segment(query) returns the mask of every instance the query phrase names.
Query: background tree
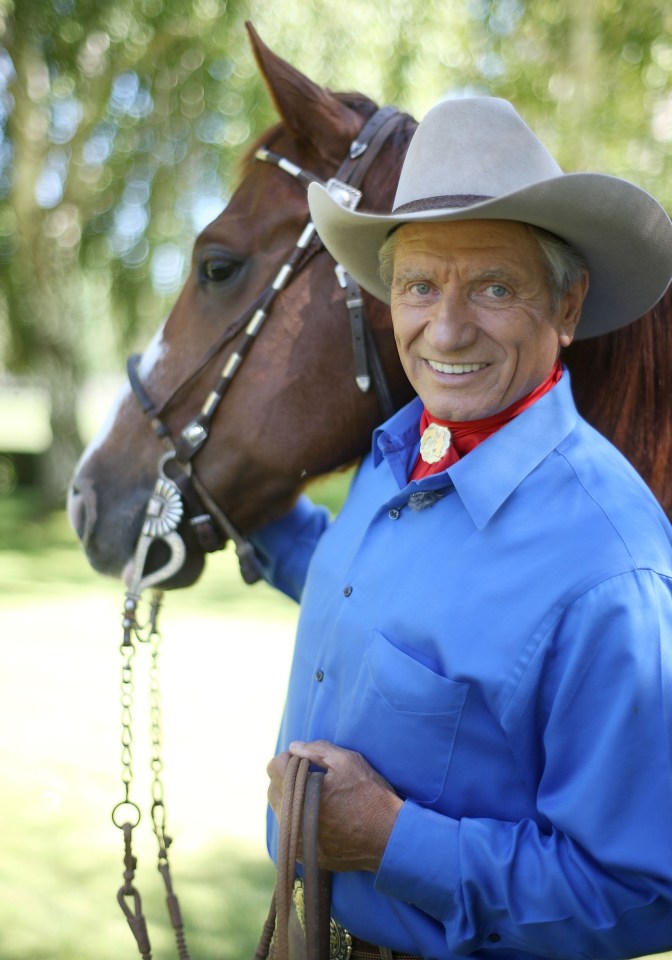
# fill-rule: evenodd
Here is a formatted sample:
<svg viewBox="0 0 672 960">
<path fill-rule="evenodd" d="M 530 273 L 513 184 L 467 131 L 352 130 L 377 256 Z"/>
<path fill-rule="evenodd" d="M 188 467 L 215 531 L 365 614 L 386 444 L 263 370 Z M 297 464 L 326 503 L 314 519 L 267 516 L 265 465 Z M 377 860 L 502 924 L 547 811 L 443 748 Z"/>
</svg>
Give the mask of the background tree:
<svg viewBox="0 0 672 960">
<path fill-rule="evenodd" d="M 247 83 L 252 73 L 251 65 L 239 71 L 228 40 L 231 21 L 242 35 L 241 5 L 210 0 L 171 2 L 169 10 L 160 2 L 92 2 L 68 0 L 22 0 L 4 11 L 0 74 L 3 132 L 0 156 L 0 283 L 7 330 L 3 358 L 10 369 L 35 373 L 49 386 L 53 442 L 43 464 L 42 491 L 45 504 L 62 503 L 65 486 L 81 444 L 76 419 L 77 396 L 84 376 L 109 360 L 110 347 L 126 348 L 135 334 L 156 322 L 183 272 L 185 233 L 188 238 L 224 205 L 222 170 L 230 161 L 230 152 L 250 135 L 236 88 Z M 252 109 L 255 91 L 247 91 L 246 105 Z"/>
<path fill-rule="evenodd" d="M 45 504 L 60 504 L 80 444 L 76 403 L 84 379 L 120 364 L 122 354 L 144 341 L 162 317 L 183 278 L 194 234 L 222 209 L 235 178 L 235 160 L 245 142 L 273 119 L 272 108 L 256 74 L 242 22 L 250 17 L 266 42 L 314 79 L 334 89 L 360 89 L 381 102 L 393 102 L 419 117 L 440 97 L 475 92 L 509 97 L 568 170 L 603 170 L 635 180 L 672 208 L 672 9 L 658 0 L 566 0 L 454 0 L 342 0 L 338 5 L 317 0 L 106 0 L 0 0 L 0 305 L 6 332 L 0 339 L 0 368 L 37 374 L 47 385 L 51 399 L 53 442 L 43 464 L 42 493 Z"/>
</svg>

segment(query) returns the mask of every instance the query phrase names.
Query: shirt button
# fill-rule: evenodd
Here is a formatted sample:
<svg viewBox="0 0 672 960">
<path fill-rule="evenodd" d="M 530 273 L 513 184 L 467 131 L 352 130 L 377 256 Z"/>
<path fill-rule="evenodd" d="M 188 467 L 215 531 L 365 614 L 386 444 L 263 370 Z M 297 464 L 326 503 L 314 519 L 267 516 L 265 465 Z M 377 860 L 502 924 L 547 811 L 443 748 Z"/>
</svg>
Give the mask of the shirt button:
<svg viewBox="0 0 672 960">
<path fill-rule="evenodd" d="M 315 680 L 318 682 L 322 682 L 324 678 L 324 673 L 322 670 L 318 670 L 315 674 Z"/>
<path fill-rule="evenodd" d="M 343 594 L 345 597 L 349 597 L 352 593 L 353 589 L 351 585 L 346 585 L 343 589 Z"/>
<path fill-rule="evenodd" d="M 391 508 L 388 513 L 388 517 L 393 520 L 399 519 L 400 515 L 400 511 L 396 508 Z"/>
<path fill-rule="evenodd" d="M 487 936 L 487 940 L 492 943 L 497 943 L 501 941 L 501 936 L 496 933 L 492 933 Z"/>
</svg>

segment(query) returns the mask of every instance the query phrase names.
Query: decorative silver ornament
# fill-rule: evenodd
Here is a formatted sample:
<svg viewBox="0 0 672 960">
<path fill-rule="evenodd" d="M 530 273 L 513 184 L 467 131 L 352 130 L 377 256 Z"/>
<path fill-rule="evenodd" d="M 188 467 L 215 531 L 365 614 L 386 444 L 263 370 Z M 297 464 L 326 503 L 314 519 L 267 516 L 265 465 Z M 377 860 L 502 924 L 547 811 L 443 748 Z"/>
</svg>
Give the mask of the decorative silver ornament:
<svg viewBox="0 0 672 960">
<path fill-rule="evenodd" d="M 182 518 L 184 508 L 179 490 L 175 484 L 163 478 L 159 478 L 147 506 L 142 532 L 146 536 L 153 538 L 163 538 L 173 531 L 176 530 Z"/>
<path fill-rule="evenodd" d="M 423 461 L 430 464 L 438 463 L 450 447 L 452 434 L 449 428 L 431 422 L 424 431 L 422 435 L 420 446 L 420 454 Z"/>
</svg>

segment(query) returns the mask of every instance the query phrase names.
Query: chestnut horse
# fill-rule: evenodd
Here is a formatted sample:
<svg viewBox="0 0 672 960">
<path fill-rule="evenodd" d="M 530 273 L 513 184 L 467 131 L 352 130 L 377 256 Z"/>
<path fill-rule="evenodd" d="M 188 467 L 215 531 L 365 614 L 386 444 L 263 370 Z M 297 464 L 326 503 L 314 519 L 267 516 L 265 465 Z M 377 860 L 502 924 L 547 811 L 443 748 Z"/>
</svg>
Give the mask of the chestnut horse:
<svg viewBox="0 0 672 960">
<path fill-rule="evenodd" d="M 191 463 L 200 483 L 243 534 L 283 514 L 309 480 L 363 456 L 382 413 L 375 391 L 363 392 L 357 386 L 344 292 L 335 275 L 333 261 L 318 243 L 276 297 L 268 319 L 211 421 L 210 437 Z M 284 169 L 254 159 L 260 144 L 325 181 L 333 176 L 365 123 L 378 109 L 370 99 L 358 94 L 335 94 L 318 86 L 270 51 L 249 27 L 254 54 L 281 118 L 246 154 L 240 184 L 225 210 L 195 241 L 191 273 L 172 311 L 140 361 L 137 378 L 173 438 L 198 414 L 228 356 L 238 347 L 249 308 L 270 284 L 308 219 L 305 186 Z M 653 489 L 668 513 L 672 512 L 672 475 L 667 469 L 672 449 L 671 296 L 669 292 L 656 308 L 635 324 L 603 337 L 576 343 L 567 353 L 575 395 L 583 415 L 622 449 Z M 102 431 L 85 452 L 75 474 L 69 499 L 69 515 L 94 569 L 119 576 L 131 559 L 163 450 L 131 389 L 125 388 Z M 361 210 L 390 210 L 405 149 L 417 124 L 402 114 L 361 182 Z M 396 409 L 411 397 L 410 389 L 399 364 L 387 307 L 364 293 L 364 306 Z M 203 550 L 185 523 L 181 529 L 188 557 L 180 573 L 165 585 L 182 587 L 196 581 L 204 564 Z"/>
</svg>

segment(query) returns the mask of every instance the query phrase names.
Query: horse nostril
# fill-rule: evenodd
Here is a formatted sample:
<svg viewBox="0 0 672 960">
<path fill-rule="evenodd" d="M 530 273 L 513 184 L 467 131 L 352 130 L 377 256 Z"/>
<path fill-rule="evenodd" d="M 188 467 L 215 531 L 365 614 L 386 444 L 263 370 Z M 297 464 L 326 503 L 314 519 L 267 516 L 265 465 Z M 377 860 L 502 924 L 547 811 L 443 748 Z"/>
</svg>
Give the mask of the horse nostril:
<svg viewBox="0 0 672 960">
<path fill-rule="evenodd" d="M 81 490 L 77 485 L 73 483 L 68 492 L 67 505 L 67 513 L 70 524 L 74 531 L 82 542 L 85 542 L 89 532 L 90 512 L 88 506 L 86 493 Z"/>
<path fill-rule="evenodd" d="M 86 523 L 86 509 L 83 497 L 78 489 L 73 484 L 68 491 L 67 504 L 67 514 L 71 526 L 79 538 L 82 539 L 84 534 Z"/>
</svg>

